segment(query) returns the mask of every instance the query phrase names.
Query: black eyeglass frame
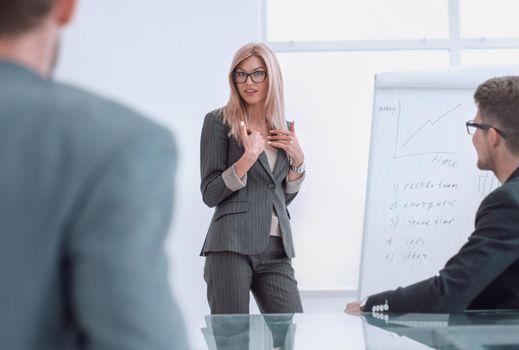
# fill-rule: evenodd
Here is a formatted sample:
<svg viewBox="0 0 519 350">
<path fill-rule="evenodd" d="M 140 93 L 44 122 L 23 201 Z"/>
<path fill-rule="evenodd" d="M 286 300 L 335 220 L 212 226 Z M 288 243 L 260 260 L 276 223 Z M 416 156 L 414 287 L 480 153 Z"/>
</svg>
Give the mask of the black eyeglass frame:
<svg viewBox="0 0 519 350">
<path fill-rule="evenodd" d="M 478 128 L 484 130 L 494 129 L 503 139 L 506 139 L 506 134 L 502 131 L 496 127 L 492 125 L 484 123 L 477 123 L 472 120 L 470 120 L 465 123 L 467 130 L 467 134 L 471 135 L 475 134 L 470 132 L 470 127 Z"/>
<path fill-rule="evenodd" d="M 233 74 L 234 79 L 235 83 L 240 84 L 246 83 L 249 77 L 251 78 L 252 82 L 257 83 L 261 83 L 265 81 L 267 79 L 268 73 L 267 71 L 259 70 L 249 73 L 244 72 L 240 71 L 234 71 Z M 255 80 L 254 75 L 255 74 L 260 72 L 265 74 L 263 80 L 259 81 Z M 242 81 L 238 81 L 237 78 L 238 74 L 242 74 L 245 75 L 245 79 Z"/>
</svg>

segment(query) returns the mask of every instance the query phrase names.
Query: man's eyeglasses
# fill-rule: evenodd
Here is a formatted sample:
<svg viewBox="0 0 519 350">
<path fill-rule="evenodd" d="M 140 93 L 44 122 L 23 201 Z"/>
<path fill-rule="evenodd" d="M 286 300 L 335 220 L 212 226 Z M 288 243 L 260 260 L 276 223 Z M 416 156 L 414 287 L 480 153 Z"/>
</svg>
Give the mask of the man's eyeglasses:
<svg viewBox="0 0 519 350">
<path fill-rule="evenodd" d="M 252 82 L 256 83 L 260 83 L 264 82 L 267 76 L 268 75 L 266 71 L 264 71 L 258 70 L 260 71 L 255 71 L 251 73 L 248 73 L 240 71 L 235 71 L 234 74 L 234 79 L 236 83 L 245 83 L 250 75 Z"/>
<path fill-rule="evenodd" d="M 468 134 L 470 135 L 474 135 L 476 131 L 476 129 L 488 130 L 492 128 L 500 135 L 504 138 L 506 138 L 506 134 L 494 126 L 489 124 L 481 123 L 477 123 L 472 120 L 466 122 L 466 126 Z"/>
</svg>

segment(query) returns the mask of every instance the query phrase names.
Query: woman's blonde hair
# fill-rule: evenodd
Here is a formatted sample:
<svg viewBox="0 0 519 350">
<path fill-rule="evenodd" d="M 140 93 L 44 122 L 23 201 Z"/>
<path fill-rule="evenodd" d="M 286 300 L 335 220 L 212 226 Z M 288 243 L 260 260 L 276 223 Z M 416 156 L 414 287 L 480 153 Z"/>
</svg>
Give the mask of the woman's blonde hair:
<svg viewBox="0 0 519 350">
<path fill-rule="evenodd" d="M 237 67 L 245 60 L 254 56 L 262 60 L 266 67 L 268 75 L 268 90 L 265 102 L 265 115 L 268 128 L 287 129 L 284 106 L 283 82 L 280 67 L 274 52 L 266 44 L 260 43 L 249 43 L 239 49 L 234 56 L 229 73 L 228 78 L 231 90 L 230 97 L 227 105 L 222 108 L 223 112 L 223 120 L 230 128 L 229 136 L 232 136 L 241 143 L 240 136 L 240 121 L 247 121 L 247 106 L 245 101 L 241 97 L 234 79 L 234 73 Z"/>
</svg>

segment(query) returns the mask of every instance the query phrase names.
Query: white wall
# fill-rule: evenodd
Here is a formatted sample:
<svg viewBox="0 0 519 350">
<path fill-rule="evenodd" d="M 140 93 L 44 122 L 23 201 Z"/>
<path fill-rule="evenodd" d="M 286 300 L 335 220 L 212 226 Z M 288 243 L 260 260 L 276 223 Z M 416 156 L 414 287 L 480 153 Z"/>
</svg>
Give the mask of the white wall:
<svg viewBox="0 0 519 350">
<path fill-rule="evenodd" d="M 200 330 L 203 324 L 203 316 L 209 313 L 205 293 L 205 284 L 203 280 L 203 258 L 198 256 L 203 242 L 212 211 L 202 203 L 199 188 L 199 138 L 204 114 L 224 104 L 228 98 L 227 73 L 234 51 L 245 43 L 259 40 L 259 0 L 246 1 L 238 0 L 211 1 L 207 0 L 174 1 L 170 0 L 152 0 L 144 2 L 135 0 L 86 0 L 81 2 L 75 22 L 65 33 L 62 45 L 62 53 L 57 72 L 58 78 L 119 99 L 143 111 L 174 130 L 180 152 L 176 204 L 172 229 L 173 237 L 168 248 L 172 263 L 171 275 L 176 295 L 184 311 L 184 315 L 193 345 L 199 348 L 204 348 Z"/>
</svg>

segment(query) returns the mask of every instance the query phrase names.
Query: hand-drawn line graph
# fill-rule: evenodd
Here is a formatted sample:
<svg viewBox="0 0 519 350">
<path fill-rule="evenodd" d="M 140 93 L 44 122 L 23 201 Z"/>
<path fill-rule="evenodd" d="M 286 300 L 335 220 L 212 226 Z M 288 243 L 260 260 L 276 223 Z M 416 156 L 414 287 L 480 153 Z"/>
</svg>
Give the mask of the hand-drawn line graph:
<svg viewBox="0 0 519 350">
<path fill-rule="evenodd" d="M 398 111 L 397 128 L 394 153 L 394 159 L 413 156 L 420 156 L 434 154 L 456 154 L 459 152 L 439 151 L 434 151 L 432 148 L 431 151 L 421 151 L 415 152 L 411 150 L 409 152 L 405 149 L 411 141 L 419 137 L 421 133 L 436 127 L 436 124 L 440 121 L 452 115 L 454 111 L 455 111 L 463 105 L 458 104 L 440 115 L 438 118 L 429 118 L 424 123 L 411 133 L 405 138 L 401 138 L 405 141 L 400 142 L 401 126 L 401 112 L 402 114 L 401 99 L 398 102 Z"/>
</svg>

